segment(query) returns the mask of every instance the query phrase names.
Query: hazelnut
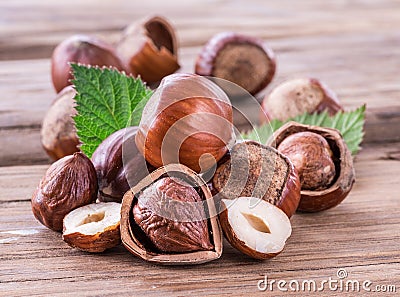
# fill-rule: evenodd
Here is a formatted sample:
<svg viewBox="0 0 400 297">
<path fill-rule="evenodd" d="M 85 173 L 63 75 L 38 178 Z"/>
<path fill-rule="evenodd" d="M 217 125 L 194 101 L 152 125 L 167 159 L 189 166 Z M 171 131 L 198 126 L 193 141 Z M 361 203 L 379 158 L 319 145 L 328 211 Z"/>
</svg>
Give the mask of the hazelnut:
<svg viewBox="0 0 400 297">
<path fill-rule="evenodd" d="M 281 121 L 285 121 L 289 119 L 307 112 L 307 113 L 322 112 L 326 110 L 331 116 L 343 110 L 335 93 L 319 80 L 307 78 L 301 78 L 299 79 L 292 79 L 280 84 L 272 90 L 270 94 L 266 95 L 262 103 L 263 114 L 261 115 L 262 121 L 268 121 L 273 119 L 277 119 Z"/>
<path fill-rule="evenodd" d="M 283 211 L 277 207 L 263 200 L 252 197 L 240 197 L 232 200 L 226 199 L 221 199 L 223 210 L 219 216 L 222 229 L 225 236 L 231 245 L 243 253 L 251 257 L 258 259 L 266 259 L 274 257 L 282 251 L 288 238 L 290 237 L 292 229 L 289 219 Z"/>
<path fill-rule="evenodd" d="M 112 46 L 105 42 L 92 36 L 80 35 L 75 35 L 68 38 L 62 42 L 54 49 L 51 60 L 51 74 L 54 87 L 57 92 L 61 91 L 66 86 L 71 84 L 70 82 L 73 77 L 71 71 L 70 63 L 72 62 L 95 66 L 112 66 L 121 71 L 126 70 L 119 58 L 117 57 L 114 49 Z"/>
<path fill-rule="evenodd" d="M 172 163 L 180 163 L 185 165 L 197 172 L 204 172 L 213 166 L 228 150 L 229 145 L 235 140 L 232 123 L 232 107 L 226 94 L 215 84 L 206 78 L 192 74 L 173 74 L 163 79 L 159 87 L 149 100 L 144 108 L 136 138 L 136 143 L 139 150 L 150 164 L 157 167 Z"/>
<path fill-rule="evenodd" d="M 117 46 L 117 52 L 126 65 L 128 65 L 133 73 L 140 75 L 141 79 L 148 83 L 154 83 L 158 82 L 164 77 L 173 73 L 180 68 L 177 57 L 177 43 L 175 31 L 171 24 L 164 18 L 159 16 L 155 16 L 137 22 L 132 24 L 126 28 L 122 37 Z"/>
<path fill-rule="evenodd" d="M 266 146 L 254 141 L 243 141 L 235 144 L 225 158 L 220 161 L 212 179 L 212 187 L 215 194 L 219 194 L 223 199 L 235 199 L 239 197 L 253 197 L 260 198 L 278 207 L 284 211 L 288 217 L 292 216 L 296 210 L 300 199 L 300 182 L 299 177 L 291 161 L 272 147 Z"/>
<path fill-rule="evenodd" d="M 202 178 L 185 166 L 180 164 L 169 164 L 154 171 L 126 193 L 123 199 L 121 214 L 121 236 L 124 246 L 133 254 L 145 260 L 160 264 L 193 264 L 206 262 L 219 258 L 222 253 L 222 235 L 215 208 L 210 191 Z"/>
<path fill-rule="evenodd" d="M 276 146 L 280 150 L 285 149 L 289 153 L 288 157 L 292 156 L 293 162 L 298 168 L 302 177 L 303 185 L 301 191 L 301 197 L 298 209 L 300 211 L 313 212 L 325 210 L 335 206 L 342 202 L 346 198 L 350 191 L 355 180 L 355 173 L 351 153 L 339 131 L 334 129 L 299 124 L 295 122 L 289 122 L 276 131 L 266 144 Z M 326 140 L 322 142 L 320 137 L 316 137 L 312 134 L 317 134 Z M 310 148 L 313 144 L 320 147 Z M 298 154 L 302 154 L 304 158 L 300 158 Z M 309 138 L 309 132 L 314 136 Z M 329 148 L 325 145 L 328 144 Z"/>
<path fill-rule="evenodd" d="M 63 228 L 63 218 L 71 211 L 77 208 L 95 202 L 98 188 L 97 181 L 96 172 L 90 160 L 82 153 L 79 152 L 72 155 L 64 157 L 52 164 L 46 172 L 35 192 L 33 193 L 31 201 L 33 214 L 42 224 L 55 231 L 61 231 Z"/>
<path fill-rule="evenodd" d="M 74 123 L 72 117 L 76 114 L 74 97 L 76 93 L 72 86 L 67 86 L 59 93 L 44 117 L 41 130 L 41 139 L 42 145 L 46 152 L 53 160 L 57 160 L 65 156 L 78 152 L 79 139 L 77 135 Z"/>
<path fill-rule="evenodd" d="M 135 136 L 139 127 L 127 127 L 129 128 L 119 130 L 107 137 L 96 149 L 91 158 L 93 164 L 96 170 L 99 187 L 99 191 L 98 200 L 106 202 L 121 202 L 124 194 L 146 176 L 155 169 L 151 165 L 147 164 L 144 158 L 137 149 L 135 142 Z"/>
<path fill-rule="evenodd" d="M 72 247 L 89 252 L 101 252 L 114 247 L 121 243 L 120 234 L 120 214 L 121 204 L 112 202 L 110 203 L 103 203 L 91 204 L 77 208 L 65 216 L 63 222 L 63 240 Z"/>
<path fill-rule="evenodd" d="M 196 60 L 195 73 L 200 75 L 221 78 L 232 82 L 247 90 L 249 93 L 254 95 L 266 87 L 271 81 L 275 73 L 276 65 L 275 58 L 272 50 L 265 45 L 262 40 L 255 37 L 229 32 L 223 32 L 212 37 L 204 47 Z"/>
<path fill-rule="evenodd" d="M 278 146 L 278 151 L 287 156 L 293 163 L 300 177 L 301 188 L 305 190 L 320 190 L 328 188 L 332 182 L 336 174 L 334 163 L 332 159 L 333 154 L 326 139 L 320 135 L 312 132 L 300 132 L 291 135 L 284 139 Z"/>
</svg>

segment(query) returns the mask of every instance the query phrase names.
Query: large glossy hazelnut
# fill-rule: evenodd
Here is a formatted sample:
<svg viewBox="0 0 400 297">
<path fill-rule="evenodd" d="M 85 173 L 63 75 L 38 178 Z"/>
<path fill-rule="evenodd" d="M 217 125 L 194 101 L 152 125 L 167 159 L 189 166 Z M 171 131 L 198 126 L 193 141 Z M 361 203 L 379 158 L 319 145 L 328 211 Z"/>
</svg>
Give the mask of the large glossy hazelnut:
<svg viewBox="0 0 400 297">
<path fill-rule="evenodd" d="M 164 77 L 173 73 L 180 68 L 177 56 L 177 41 L 175 31 L 172 25 L 164 18 L 159 16 L 155 16 L 134 23 L 126 28 L 122 37 L 117 46 L 117 52 L 126 65 L 128 65 L 133 73 L 140 75 L 141 79 L 148 83 L 154 83 L 158 82 Z"/>
<path fill-rule="evenodd" d="M 72 75 L 69 63 L 73 62 L 87 65 L 98 66 L 112 66 L 121 71 L 126 70 L 121 61 L 117 56 L 113 47 L 105 42 L 92 36 L 80 35 L 75 35 L 68 38 L 62 42 L 54 49 L 51 60 L 51 70 L 53 85 L 57 92 L 61 91 L 65 87 L 71 84 Z"/>
<path fill-rule="evenodd" d="M 246 141 L 235 144 L 228 154 L 219 163 L 212 180 L 213 191 L 225 199 L 235 199 L 239 197 L 251 197 L 260 198 L 278 207 L 284 211 L 288 217 L 292 216 L 296 210 L 300 199 L 300 182 L 299 177 L 291 161 L 272 147 L 266 146 L 254 141 Z"/>
<path fill-rule="evenodd" d="M 332 116 L 343 109 L 335 93 L 326 85 L 317 79 L 309 78 L 301 78 L 299 79 L 294 79 L 283 82 L 272 90 L 270 94 L 266 95 L 262 103 L 263 112 L 261 116 L 261 121 L 269 121 L 273 119 L 277 119 L 281 121 L 285 121 L 289 119 L 307 112 L 310 113 L 327 111 Z"/>
<path fill-rule="evenodd" d="M 63 228 L 63 220 L 66 214 L 79 207 L 92 203 L 96 200 L 98 187 L 97 182 L 96 172 L 90 160 L 82 153 L 78 152 L 59 160 L 52 164 L 46 172 L 32 196 L 31 202 L 33 214 L 42 224 L 55 231 L 61 231 Z"/>
<path fill-rule="evenodd" d="M 121 213 L 121 235 L 123 244 L 132 253 L 145 260 L 160 264 L 193 264 L 206 262 L 219 258 L 222 252 L 222 236 L 212 195 L 204 181 L 195 172 L 180 164 L 170 164 L 156 170 L 125 194 L 123 201 Z"/>
<path fill-rule="evenodd" d="M 108 137 L 100 144 L 92 155 L 91 159 L 96 170 L 99 187 L 99 191 L 98 200 L 106 202 L 121 202 L 124 194 L 152 171 L 155 169 L 147 163 L 142 155 L 138 150 L 135 143 L 135 138 L 138 128 L 136 127 L 127 127 L 129 128 L 119 130 L 115 132 Z"/>
<path fill-rule="evenodd" d="M 351 153 L 339 131 L 334 129 L 299 124 L 295 122 L 289 122 L 276 131 L 266 143 L 277 147 L 282 153 L 286 153 L 288 157 L 293 159 L 293 163 L 298 167 L 302 180 L 301 198 L 298 209 L 299 211 L 313 212 L 325 210 L 335 206 L 342 202 L 346 198 L 350 191 L 355 180 L 355 173 Z M 314 134 L 321 136 L 316 138 Z"/>
<path fill-rule="evenodd" d="M 204 172 L 216 164 L 228 150 L 235 137 L 232 124 L 232 107 L 226 94 L 215 84 L 206 78 L 192 74 L 173 74 L 163 79 L 159 87 L 149 100 L 144 109 L 136 137 L 136 145 L 150 164 L 157 167 L 172 163 L 180 163 L 185 165 L 197 172 Z"/>
<path fill-rule="evenodd" d="M 199 75 L 216 77 L 230 81 L 238 85 L 254 95 L 266 87 L 271 81 L 275 73 L 276 65 L 275 58 L 272 50 L 265 45 L 262 40 L 255 37 L 229 32 L 223 32 L 212 37 L 204 47 L 196 60 L 195 71 Z"/>
<path fill-rule="evenodd" d="M 46 152 L 53 160 L 57 160 L 65 156 L 70 155 L 78 151 L 79 140 L 72 117 L 76 114 L 74 97 L 76 93 L 72 86 L 68 86 L 59 93 L 44 117 L 41 130 L 41 139 L 42 145 Z"/>
</svg>

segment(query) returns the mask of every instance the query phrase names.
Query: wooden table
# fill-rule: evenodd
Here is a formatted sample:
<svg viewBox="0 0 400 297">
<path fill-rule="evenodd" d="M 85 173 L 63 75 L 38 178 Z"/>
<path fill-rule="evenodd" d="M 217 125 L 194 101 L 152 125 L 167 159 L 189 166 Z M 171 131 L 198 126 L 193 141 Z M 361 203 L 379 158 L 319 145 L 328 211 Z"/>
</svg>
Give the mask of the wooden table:
<svg viewBox="0 0 400 297">
<path fill-rule="evenodd" d="M 291 281 L 339 279 L 336 272 L 342 268 L 349 274 L 345 280 L 372 281 L 371 290 L 378 285 L 395 285 L 398 293 L 400 289 L 400 7 L 399 1 L 342 0 L 270 1 L 178 1 L 122 1 L 77 1 L 18 0 L 20 1 L 0 1 L 0 296 L 108 295 L 117 296 L 200 296 L 243 295 L 284 296 L 288 294 L 274 287 L 274 291 L 259 292 L 257 285 L 259 280 L 268 279 Z M 272 260 L 261 262 L 244 257 L 225 242 L 222 259 L 203 265 L 183 267 L 161 267 L 148 264 L 130 254 L 121 246 L 100 255 L 84 253 L 66 246 L 59 234 L 46 229 L 35 220 L 30 210 L 30 196 L 50 162 L 41 147 L 39 134 L 42 119 L 55 94 L 50 81 L 49 58 L 55 45 L 73 33 L 91 33 L 115 41 L 123 26 L 141 17 L 155 13 L 166 15 L 175 25 L 179 36 L 182 71 L 193 71 L 194 59 L 207 39 L 220 31 L 233 30 L 262 37 L 273 49 L 278 57 L 278 74 L 269 88 L 290 77 L 309 76 L 320 78 L 336 91 L 346 108 L 351 109 L 367 103 L 367 119 L 363 149 L 355 160 L 357 179 L 352 192 L 340 206 L 318 214 L 296 214 L 292 219 L 293 233 L 283 253 Z M 362 291 L 351 296 L 396 296 L 396 293 L 369 293 Z M 318 296 L 343 296 L 347 294 L 325 288 Z M 304 296 L 308 293 L 297 292 L 291 295 Z"/>
</svg>

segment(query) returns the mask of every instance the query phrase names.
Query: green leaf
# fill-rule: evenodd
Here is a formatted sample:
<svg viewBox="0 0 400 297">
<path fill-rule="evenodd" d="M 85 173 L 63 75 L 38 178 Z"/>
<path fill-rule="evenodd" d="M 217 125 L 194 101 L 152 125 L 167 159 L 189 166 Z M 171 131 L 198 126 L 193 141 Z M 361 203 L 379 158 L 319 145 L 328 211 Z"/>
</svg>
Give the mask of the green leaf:
<svg viewBox="0 0 400 297">
<path fill-rule="evenodd" d="M 348 147 L 354 156 L 359 150 L 364 134 L 363 130 L 365 119 L 366 104 L 353 111 L 347 112 L 339 112 L 333 116 L 329 116 L 327 112 L 325 111 L 319 114 L 315 113 L 311 114 L 305 113 L 296 117 L 283 122 L 277 120 L 273 120 L 269 123 L 261 125 L 246 133 L 242 133 L 242 137 L 245 139 L 253 140 L 265 143 L 271 135 L 288 121 L 295 121 L 302 124 L 318 126 L 336 129 L 340 131 Z"/>
<path fill-rule="evenodd" d="M 138 125 L 140 121 L 143 108 L 153 92 L 138 78 L 134 78 L 121 73 L 117 69 L 92 67 L 76 64 L 72 64 L 74 78 L 73 83 L 77 92 L 75 97 L 77 114 L 74 118 L 78 136 L 82 144 L 80 149 L 90 158 L 93 153 L 100 143 L 112 133 L 128 126 Z"/>
</svg>

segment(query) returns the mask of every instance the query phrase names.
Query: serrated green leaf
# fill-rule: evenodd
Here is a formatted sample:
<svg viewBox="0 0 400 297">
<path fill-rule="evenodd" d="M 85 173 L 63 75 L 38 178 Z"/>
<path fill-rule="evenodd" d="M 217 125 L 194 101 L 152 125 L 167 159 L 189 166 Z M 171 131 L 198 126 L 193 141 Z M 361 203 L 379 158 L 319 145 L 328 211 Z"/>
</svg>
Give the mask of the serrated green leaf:
<svg viewBox="0 0 400 297">
<path fill-rule="evenodd" d="M 327 112 L 309 114 L 307 113 L 297 116 L 284 122 L 278 120 L 274 120 L 269 123 L 254 127 L 254 129 L 248 132 L 242 134 L 243 139 L 253 140 L 265 143 L 272 134 L 275 131 L 287 122 L 291 121 L 295 121 L 302 124 L 311 125 L 336 129 L 340 131 L 348 147 L 354 156 L 359 150 L 364 134 L 363 130 L 365 119 L 366 104 L 353 111 L 347 112 L 339 112 L 333 116 L 329 116 Z"/>
<path fill-rule="evenodd" d="M 99 144 L 112 133 L 125 127 L 139 124 L 143 108 L 153 92 L 139 79 L 127 76 L 112 68 L 103 68 L 93 67 L 76 64 L 71 65 L 73 71 L 74 77 L 73 83 L 77 92 L 75 97 L 77 114 L 74 118 L 78 136 L 82 144 L 80 149 L 90 158 L 93 153 Z"/>
</svg>

